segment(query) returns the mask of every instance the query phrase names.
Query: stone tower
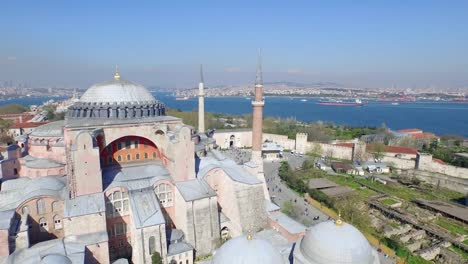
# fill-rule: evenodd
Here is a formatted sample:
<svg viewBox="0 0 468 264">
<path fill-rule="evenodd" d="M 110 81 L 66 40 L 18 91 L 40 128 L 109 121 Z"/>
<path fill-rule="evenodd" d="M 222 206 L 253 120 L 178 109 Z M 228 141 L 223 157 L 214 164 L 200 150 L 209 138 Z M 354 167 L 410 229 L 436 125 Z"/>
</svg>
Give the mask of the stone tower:
<svg viewBox="0 0 468 264">
<path fill-rule="evenodd" d="M 198 131 L 199 133 L 203 133 L 205 132 L 204 103 L 204 85 L 203 72 L 202 65 L 200 65 L 200 76 L 199 91 L 198 95 L 199 99 L 198 98 L 199 102 L 198 121 Z"/>
<path fill-rule="evenodd" d="M 263 109 L 264 105 L 263 94 L 262 68 L 261 63 L 261 54 L 259 49 L 258 59 L 258 63 L 256 77 L 254 95 L 254 99 L 252 102 L 253 109 L 252 138 L 252 160 L 258 164 L 263 164 L 262 157 L 262 137 L 263 115 Z"/>
<path fill-rule="evenodd" d="M 304 154 L 306 153 L 306 149 L 308 134 L 306 133 L 297 133 L 296 135 L 296 139 L 295 143 L 296 143 L 295 147 L 296 151 L 302 154 Z"/>
<path fill-rule="evenodd" d="M 264 175 L 262 153 L 262 138 L 263 134 L 262 130 L 263 124 L 263 106 L 264 108 L 263 91 L 262 71 L 261 62 L 261 54 L 259 49 L 258 62 L 255 85 L 254 98 L 252 102 L 253 110 L 252 133 L 252 154 L 251 161 L 255 164 L 254 173 L 259 180 L 263 182 L 263 187 L 265 199 L 270 200 L 269 194 Z"/>
</svg>

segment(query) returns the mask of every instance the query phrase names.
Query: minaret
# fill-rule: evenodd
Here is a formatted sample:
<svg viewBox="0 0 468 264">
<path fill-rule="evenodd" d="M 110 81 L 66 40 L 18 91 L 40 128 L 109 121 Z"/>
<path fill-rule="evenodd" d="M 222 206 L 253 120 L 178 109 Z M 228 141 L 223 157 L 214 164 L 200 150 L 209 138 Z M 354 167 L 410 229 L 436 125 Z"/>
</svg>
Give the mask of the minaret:
<svg viewBox="0 0 468 264">
<path fill-rule="evenodd" d="M 205 132 L 205 128 L 204 104 L 204 88 L 203 69 L 201 64 L 200 67 L 200 77 L 199 90 L 198 94 L 199 100 L 198 120 L 198 131 L 199 133 L 203 133 Z"/>
<path fill-rule="evenodd" d="M 263 91 L 262 69 L 261 60 L 261 52 L 259 49 L 258 58 L 258 62 L 255 85 L 254 98 L 252 102 L 253 109 L 252 134 L 252 155 L 251 160 L 255 165 L 255 173 L 257 178 L 262 182 L 264 194 L 266 200 L 270 200 L 270 198 L 264 175 L 262 153 L 262 138 L 263 134 L 262 130 L 263 124 L 263 106 L 264 108 Z"/>
<path fill-rule="evenodd" d="M 252 137 L 252 160 L 263 167 L 262 154 L 262 137 L 263 115 L 263 109 L 264 105 L 263 96 L 263 86 L 262 73 L 261 56 L 261 52 L 259 49 L 258 57 L 257 74 L 256 72 L 255 90 L 254 101 L 252 101 L 253 110 Z"/>
</svg>

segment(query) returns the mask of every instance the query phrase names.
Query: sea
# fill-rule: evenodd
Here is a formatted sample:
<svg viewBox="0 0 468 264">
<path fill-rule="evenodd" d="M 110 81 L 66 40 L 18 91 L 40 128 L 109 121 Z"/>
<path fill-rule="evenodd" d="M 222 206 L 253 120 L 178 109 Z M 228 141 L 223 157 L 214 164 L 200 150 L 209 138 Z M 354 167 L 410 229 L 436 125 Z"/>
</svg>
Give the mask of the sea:
<svg viewBox="0 0 468 264">
<path fill-rule="evenodd" d="M 299 121 L 308 122 L 320 121 L 334 123 L 339 125 L 379 127 L 383 124 L 394 130 L 409 128 L 417 128 L 440 135 L 455 134 L 468 137 L 468 103 L 422 101 L 412 102 L 400 102 L 396 105 L 390 102 L 364 101 L 364 106 L 331 106 L 317 105 L 319 98 L 293 97 L 265 97 L 264 117 L 294 118 Z M 236 115 L 252 113 L 251 98 L 245 97 L 206 97 L 205 102 L 205 111 Z M 186 111 L 198 110 L 198 98 L 190 98 L 186 100 L 176 100 L 172 93 L 155 92 L 154 96 L 171 108 Z M 15 103 L 25 105 L 39 105 L 49 100 L 63 100 L 63 97 L 27 97 L 0 101 L 0 105 Z"/>
</svg>

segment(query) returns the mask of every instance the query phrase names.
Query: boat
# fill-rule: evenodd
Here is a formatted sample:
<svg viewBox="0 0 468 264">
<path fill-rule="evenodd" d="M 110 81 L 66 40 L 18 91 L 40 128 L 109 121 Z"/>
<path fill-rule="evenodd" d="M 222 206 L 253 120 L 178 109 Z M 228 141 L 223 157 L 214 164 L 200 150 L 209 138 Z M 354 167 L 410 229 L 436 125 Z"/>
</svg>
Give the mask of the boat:
<svg viewBox="0 0 468 264">
<path fill-rule="evenodd" d="M 340 100 L 325 101 L 321 101 L 317 102 L 318 105 L 335 106 L 362 106 L 365 104 L 359 99 L 357 99 L 353 102 L 348 102 Z"/>
<path fill-rule="evenodd" d="M 176 97 L 176 100 L 180 101 L 181 100 L 187 100 L 190 98 L 186 96 L 184 97 Z"/>
<path fill-rule="evenodd" d="M 391 103 L 391 105 L 399 105 L 399 103 L 398 102 L 395 102 Z"/>
<path fill-rule="evenodd" d="M 305 99 L 301 99 L 301 102 L 307 102 L 307 100 Z"/>
<path fill-rule="evenodd" d="M 456 98 L 458 99 L 453 99 L 452 102 L 459 103 L 468 103 L 468 99 L 464 98 Z"/>
</svg>

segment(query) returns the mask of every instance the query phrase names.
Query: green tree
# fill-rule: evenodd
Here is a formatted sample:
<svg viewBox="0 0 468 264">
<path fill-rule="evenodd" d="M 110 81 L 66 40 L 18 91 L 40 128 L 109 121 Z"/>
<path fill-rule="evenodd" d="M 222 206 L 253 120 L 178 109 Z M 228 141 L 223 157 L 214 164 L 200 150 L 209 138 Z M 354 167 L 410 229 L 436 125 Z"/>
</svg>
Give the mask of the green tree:
<svg viewBox="0 0 468 264">
<path fill-rule="evenodd" d="M 10 104 L 8 105 L 0 106 L 0 114 L 14 114 L 26 112 L 30 109 L 26 107 L 18 104 Z"/>
<path fill-rule="evenodd" d="M 381 143 L 372 143 L 370 146 L 370 151 L 375 159 L 381 159 L 383 156 L 384 151 L 385 153 L 385 145 Z"/>
<path fill-rule="evenodd" d="M 313 148 L 312 149 L 308 154 L 314 157 L 318 157 L 322 156 L 323 149 L 322 148 L 320 144 L 319 143 L 315 143 Z"/>
<path fill-rule="evenodd" d="M 163 262 L 162 258 L 159 252 L 155 251 L 152 255 L 152 264 L 162 264 Z"/>
<path fill-rule="evenodd" d="M 287 202 L 284 202 L 282 207 L 281 210 L 283 213 L 291 217 L 295 217 L 296 216 L 295 209 L 294 205 L 289 201 L 285 201 Z"/>
</svg>

